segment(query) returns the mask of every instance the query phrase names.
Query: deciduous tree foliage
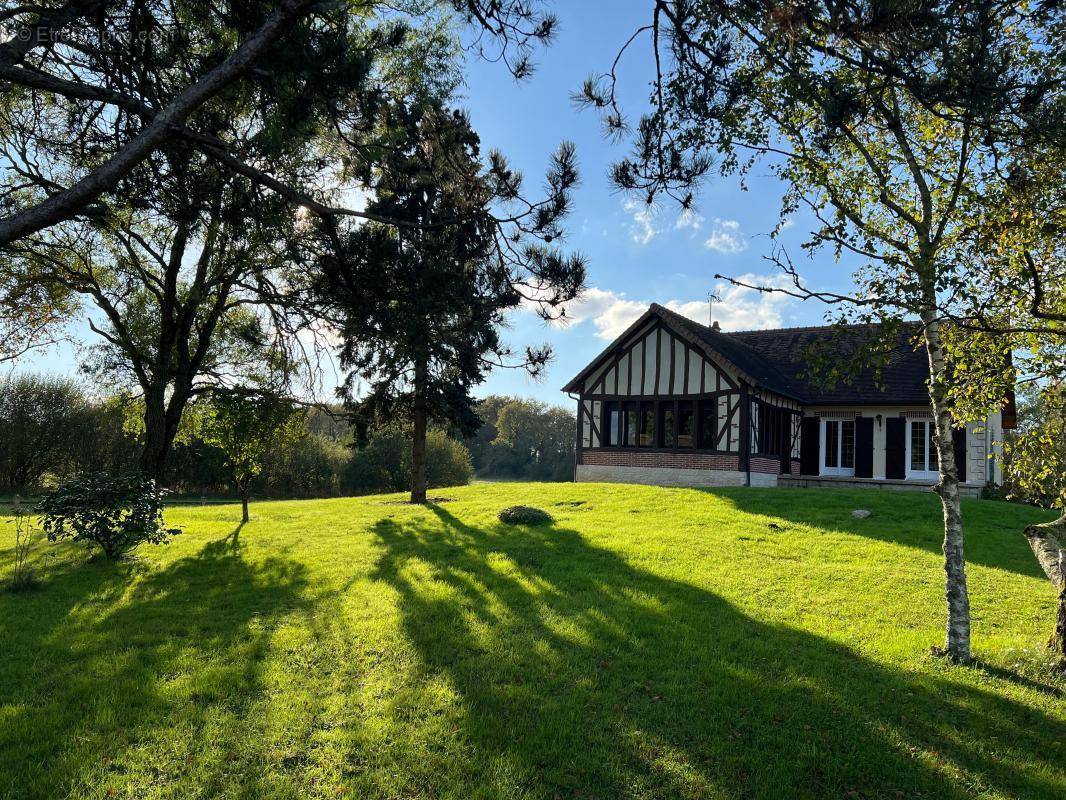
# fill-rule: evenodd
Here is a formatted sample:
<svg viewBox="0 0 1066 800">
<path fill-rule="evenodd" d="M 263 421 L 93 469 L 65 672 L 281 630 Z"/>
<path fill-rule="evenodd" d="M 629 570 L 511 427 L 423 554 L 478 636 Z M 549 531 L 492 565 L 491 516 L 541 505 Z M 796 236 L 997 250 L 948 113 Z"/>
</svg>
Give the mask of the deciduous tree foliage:
<svg viewBox="0 0 1066 800">
<path fill-rule="evenodd" d="M 12 491 L 24 490 L 35 485 L 48 470 L 58 471 L 77 460 L 78 450 L 85 446 L 88 432 L 90 409 L 86 398 L 76 382 L 67 378 L 33 375 L 20 375 L 0 380 L 0 471 L 5 489 Z"/>
<path fill-rule="evenodd" d="M 212 396 L 202 425 L 201 436 L 205 442 L 218 448 L 225 454 L 227 465 L 231 471 L 233 484 L 242 502 L 242 522 L 249 522 L 248 504 L 250 483 L 262 472 L 272 450 L 281 447 L 303 435 L 303 416 L 301 410 L 285 399 L 252 391 L 217 392 Z"/>
<path fill-rule="evenodd" d="M 1043 571 L 1060 593 L 1055 625 L 1048 644 L 1058 655 L 1062 664 L 1066 667 L 1066 384 L 1052 383 L 1041 389 L 1041 412 L 1038 419 L 1007 444 L 1008 466 L 1011 482 L 1016 492 L 1024 497 L 1039 499 L 1060 512 L 1060 517 L 1052 522 L 1027 526 L 1024 533 Z"/>
<path fill-rule="evenodd" d="M 772 256 L 792 280 L 785 293 L 834 305 L 843 319 L 885 321 L 917 316 L 930 367 L 930 394 L 940 466 L 937 488 L 944 508 L 947 619 L 945 653 L 959 662 L 970 658 L 970 624 L 957 470 L 952 447 L 952 428 L 961 418 L 952 389 L 961 372 L 953 357 L 967 350 L 967 337 L 989 330 L 981 311 L 995 301 L 991 287 L 976 280 L 982 270 L 999 272 L 1009 257 L 981 246 L 1009 217 L 1021 185 L 1038 197 L 1037 152 L 1055 152 L 1064 142 L 1061 80 L 1064 58 L 1062 13 L 1055 4 L 901 2 L 781 3 L 736 0 L 716 3 L 654 1 L 648 25 L 637 33 L 650 38 L 655 59 L 650 111 L 633 130 L 633 153 L 613 167 L 616 186 L 651 200 L 664 193 L 689 207 L 697 183 L 713 169 L 742 176 L 759 163 L 785 181 L 781 222 L 800 211 L 816 220 L 805 248 L 811 254 L 823 251 L 857 264 L 854 294 L 810 290 L 788 254 L 777 247 Z M 615 95 L 619 61 L 605 76 L 589 78 L 578 100 L 601 110 L 607 130 L 624 135 L 630 129 Z M 1055 267 L 1033 258 L 1035 281 L 1016 282 L 1021 304 L 1042 306 L 1036 287 Z M 1038 227 L 1020 220 L 1018 230 L 1033 236 Z M 1004 382 L 981 389 L 986 400 Z M 1029 264 L 1019 253 L 1014 263 Z"/>
</svg>

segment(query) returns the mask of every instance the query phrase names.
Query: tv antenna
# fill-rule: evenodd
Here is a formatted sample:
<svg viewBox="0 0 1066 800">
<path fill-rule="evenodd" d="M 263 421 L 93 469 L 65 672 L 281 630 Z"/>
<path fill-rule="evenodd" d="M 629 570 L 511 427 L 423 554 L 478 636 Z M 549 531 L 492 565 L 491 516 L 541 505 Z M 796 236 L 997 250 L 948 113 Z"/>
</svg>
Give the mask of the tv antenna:
<svg viewBox="0 0 1066 800">
<path fill-rule="evenodd" d="M 707 295 L 709 316 L 708 321 L 708 327 L 713 327 L 714 318 L 713 317 L 713 304 L 716 302 L 721 302 L 721 297 L 716 294 L 711 290 Z"/>
</svg>

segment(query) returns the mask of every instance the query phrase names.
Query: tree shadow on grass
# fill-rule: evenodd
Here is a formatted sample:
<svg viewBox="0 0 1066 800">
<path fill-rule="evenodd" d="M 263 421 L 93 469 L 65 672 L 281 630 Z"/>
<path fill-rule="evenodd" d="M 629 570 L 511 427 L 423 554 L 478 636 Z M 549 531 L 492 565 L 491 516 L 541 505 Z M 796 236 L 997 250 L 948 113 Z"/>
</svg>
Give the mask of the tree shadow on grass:
<svg viewBox="0 0 1066 800">
<path fill-rule="evenodd" d="M 774 517 L 788 524 L 800 524 L 917 548 L 937 554 L 942 552 L 943 531 L 939 524 L 942 512 L 939 499 L 931 492 L 891 491 L 886 490 L 800 489 L 786 491 L 752 488 L 693 489 L 694 497 L 710 495 L 746 514 Z M 966 535 L 966 558 L 969 563 L 1011 571 L 1021 575 L 1038 578 L 1044 577 L 1021 532 L 1026 523 L 1052 518 L 1052 513 L 1031 507 L 971 499 L 963 499 L 963 518 Z M 857 520 L 851 516 L 852 509 L 872 509 L 872 517 Z"/>
<path fill-rule="evenodd" d="M 269 650 L 269 636 L 287 613 L 302 606 L 306 578 L 303 566 L 277 557 L 248 562 L 233 549 L 238 531 L 221 541 L 207 545 L 197 554 L 158 568 L 93 560 L 74 563 L 50 576 L 46 590 L 19 603 L 1 600 L 0 713 L 0 796 L 85 796 L 111 786 L 137 797 L 193 772 L 205 794 L 257 786 L 261 771 L 240 768 L 241 740 L 258 720 L 251 710 L 262 698 L 261 666 Z"/>
<path fill-rule="evenodd" d="M 404 631 L 418 653 L 425 686 L 443 681 L 458 694 L 458 710 L 439 708 L 425 713 L 455 713 L 454 734 L 478 754 L 457 771 L 455 763 L 424 754 L 406 765 L 409 793 L 438 796 L 627 797 L 961 797 L 984 793 L 1033 798 L 1060 797 L 1066 782 L 1062 749 L 1066 727 L 1044 713 L 980 689 L 930 675 L 912 675 L 872 662 L 843 646 L 804 631 L 757 621 L 710 592 L 633 567 L 612 551 L 590 545 L 576 531 L 559 528 L 470 527 L 441 507 L 431 508 L 436 517 L 402 523 L 382 518 L 373 529 L 385 548 L 373 576 L 397 590 Z"/>
</svg>

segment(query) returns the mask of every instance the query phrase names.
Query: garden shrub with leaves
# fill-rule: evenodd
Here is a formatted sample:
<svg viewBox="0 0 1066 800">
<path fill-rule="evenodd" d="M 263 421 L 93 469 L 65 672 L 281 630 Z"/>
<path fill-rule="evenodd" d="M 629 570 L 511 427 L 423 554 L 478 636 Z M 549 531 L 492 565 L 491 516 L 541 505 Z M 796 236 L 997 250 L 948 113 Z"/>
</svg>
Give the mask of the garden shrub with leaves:
<svg viewBox="0 0 1066 800">
<path fill-rule="evenodd" d="M 68 540 L 86 543 L 90 550 L 95 546 L 100 548 L 109 559 L 117 559 L 141 543 L 162 544 L 181 531 L 165 527 L 162 515 L 162 501 L 168 492 L 158 487 L 155 481 L 138 474 L 89 473 L 78 476 L 47 495 L 37 507 L 42 517 L 42 526 L 50 542 Z"/>
<path fill-rule="evenodd" d="M 498 517 L 503 523 L 514 525 L 532 525 L 549 524 L 554 521 L 553 517 L 548 513 L 538 508 L 521 505 L 516 505 L 500 510 Z"/>
</svg>

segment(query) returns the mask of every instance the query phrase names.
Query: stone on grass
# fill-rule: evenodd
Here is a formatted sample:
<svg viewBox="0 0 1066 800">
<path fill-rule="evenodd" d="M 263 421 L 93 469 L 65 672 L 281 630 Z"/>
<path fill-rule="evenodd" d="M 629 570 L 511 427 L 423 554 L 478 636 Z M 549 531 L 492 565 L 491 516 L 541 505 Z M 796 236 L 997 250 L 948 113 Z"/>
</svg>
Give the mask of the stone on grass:
<svg viewBox="0 0 1066 800">
<path fill-rule="evenodd" d="M 858 509 L 852 511 L 852 517 L 858 519 L 863 519 L 867 518 L 871 516 L 871 511 L 864 509 Z"/>
</svg>

